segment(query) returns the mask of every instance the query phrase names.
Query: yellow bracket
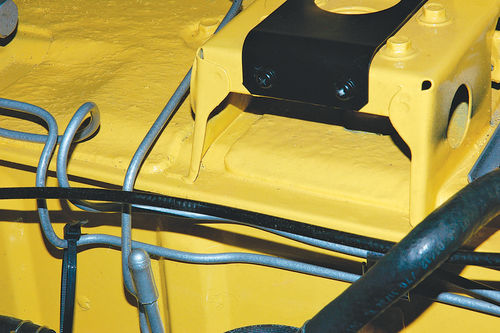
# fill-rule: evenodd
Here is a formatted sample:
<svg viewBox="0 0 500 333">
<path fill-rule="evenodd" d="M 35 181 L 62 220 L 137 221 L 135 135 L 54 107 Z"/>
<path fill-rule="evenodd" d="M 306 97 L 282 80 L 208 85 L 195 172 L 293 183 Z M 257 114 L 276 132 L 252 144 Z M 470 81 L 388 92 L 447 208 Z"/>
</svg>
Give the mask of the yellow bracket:
<svg viewBox="0 0 500 333">
<path fill-rule="evenodd" d="M 210 118 L 211 113 L 227 98 L 230 92 L 250 94 L 243 85 L 242 73 L 241 52 L 246 35 L 259 21 L 274 11 L 277 7 L 285 2 L 284 0 L 265 0 L 257 1 L 251 5 L 241 14 L 237 16 L 221 31 L 210 39 L 197 53 L 193 67 L 193 74 L 191 84 L 191 106 L 195 116 L 192 152 L 189 172 L 185 180 L 190 183 L 194 182 L 199 172 L 203 156 L 209 147 L 220 134 L 239 114 L 233 110 L 228 112 L 225 111 Z"/>
<path fill-rule="evenodd" d="M 371 63 L 369 79 L 369 103 L 359 112 L 387 117 L 411 151 L 410 197 L 409 210 L 411 223 L 414 225 L 466 183 L 466 178 L 459 184 L 448 184 L 467 157 L 471 156 L 475 143 L 488 131 L 492 114 L 490 81 L 499 79 L 500 64 L 491 71 L 490 59 L 496 60 L 500 51 L 498 33 L 494 33 L 499 9 L 498 2 L 478 3 L 463 0 L 451 1 L 430 1 L 411 19 L 377 52 Z M 193 110 L 196 114 L 191 164 L 187 180 L 192 183 L 198 175 L 203 155 L 216 138 L 238 114 L 218 115 L 209 120 L 209 116 L 224 100 L 230 92 L 250 94 L 242 84 L 242 71 L 241 54 L 245 38 L 251 29 L 283 3 L 283 0 L 273 1 L 257 0 L 218 34 L 208 41 L 198 53 L 195 62 L 191 99 Z"/>
<path fill-rule="evenodd" d="M 225 70 L 221 67 L 202 58 L 203 50 L 199 50 L 193 68 L 193 75 L 191 85 L 191 103 L 195 116 L 192 150 L 190 167 L 188 175 L 185 179 L 188 182 L 194 182 L 199 172 L 203 155 L 211 144 L 225 127 L 215 121 L 211 122 L 209 127 L 209 117 L 216 108 L 222 103 L 229 93 L 229 78 Z M 226 117 L 218 117 L 226 119 L 222 123 L 226 125 L 235 118 L 235 115 L 227 115 L 223 112 Z M 205 84 L 210 81 L 209 89 Z"/>
</svg>

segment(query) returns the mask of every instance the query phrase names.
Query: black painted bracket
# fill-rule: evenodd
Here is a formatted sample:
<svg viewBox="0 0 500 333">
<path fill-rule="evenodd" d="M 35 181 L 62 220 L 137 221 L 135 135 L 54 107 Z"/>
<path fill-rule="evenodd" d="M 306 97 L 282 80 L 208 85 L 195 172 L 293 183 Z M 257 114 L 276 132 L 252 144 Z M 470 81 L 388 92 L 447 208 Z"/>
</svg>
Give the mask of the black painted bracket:
<svg viewBox="0 0 500 333">
<path fill-rule="evenodd" d="M 354 15 L 333 13 L 321 9 L 315 5 L 314 0 L 288 0 L 252 30 L 245 39 L 243 50 L 243 84 L 252 94 L 331 106 L 347 110 L 358 110 L 368 103 L 368 76 L 371 61 L 377 50 L 384 44 L 386 40 L 397 32 L 427 0 L 402 0 L 394 6 L 378 12 Z"/>
</svg>

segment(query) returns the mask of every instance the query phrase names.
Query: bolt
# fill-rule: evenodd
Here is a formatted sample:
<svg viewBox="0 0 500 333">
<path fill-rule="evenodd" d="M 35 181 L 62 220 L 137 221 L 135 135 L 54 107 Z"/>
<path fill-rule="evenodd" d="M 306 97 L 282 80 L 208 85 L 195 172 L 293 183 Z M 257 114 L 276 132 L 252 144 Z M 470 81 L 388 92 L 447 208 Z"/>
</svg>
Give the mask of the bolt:
<svg viewBox="0 0 500 333">
<path fill-rule="evenodd" d="M 15 29 L 17 25 L 18 17 L 18 10 L 16 4 L 11 0 L 3 0 L 5 1 L 0 0 L 0 38 L 5 38 L 9 36 Z"/>
<path fill-rule="evenodd" d="M 338 99 L 342 101 L 347 101 L 353 98 L 355 94 L 356 87 L 356 83 L 351 79 L 348 79 L 341 83 L 335 83 L 335 94 Z"/>
<path fill-rule="evenodd" d="M 265 69 L 261 67 L 256 67 L 255 70 L 254 77 L 257 84 L 260 88 L 265 89 L 269 89 L 272 87 L 276 80 L 276 74 L 274 70 L 270 69 Z"/>
</svg>

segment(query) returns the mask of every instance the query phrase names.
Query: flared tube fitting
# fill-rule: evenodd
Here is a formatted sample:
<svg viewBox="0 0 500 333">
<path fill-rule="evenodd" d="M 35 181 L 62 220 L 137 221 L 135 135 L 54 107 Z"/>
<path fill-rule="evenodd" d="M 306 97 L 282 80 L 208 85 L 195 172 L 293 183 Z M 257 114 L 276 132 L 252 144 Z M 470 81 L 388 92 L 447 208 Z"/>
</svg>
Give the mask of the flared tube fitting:
<svg viewBox="0 0 500 333">
<path fill-rule="evenodd" d="M 132 274 L 138 302 L 143 305 L 154 303 L 158 300 L 159 294 L 155 284 L 151 266 L 151 262 L 148 253 L 142 249 L 136 249 L 131 252 L 128 262 L 129 268 Z"/>
</svg>

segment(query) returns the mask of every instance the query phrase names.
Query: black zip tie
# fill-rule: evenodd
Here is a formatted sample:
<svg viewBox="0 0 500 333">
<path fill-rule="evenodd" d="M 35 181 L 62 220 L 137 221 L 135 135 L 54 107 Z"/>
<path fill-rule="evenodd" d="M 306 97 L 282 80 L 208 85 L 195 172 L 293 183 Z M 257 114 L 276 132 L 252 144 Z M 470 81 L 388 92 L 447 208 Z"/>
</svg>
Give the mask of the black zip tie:
<svg viewBox="0 0 500 333">
<path fill-rule="evenodd" d="M 63 252 L 62 272 L 61 283 L 60 323 L 60 333 L 71 333 L 73 329 L 74 311 L 76 287 L 77 259 L 77 242 L 81 235 L 81 222 L 71 224 L 67 224 L 64 228 L 64 239 L 67 240 L 68 246 Z"/>
</svg>

